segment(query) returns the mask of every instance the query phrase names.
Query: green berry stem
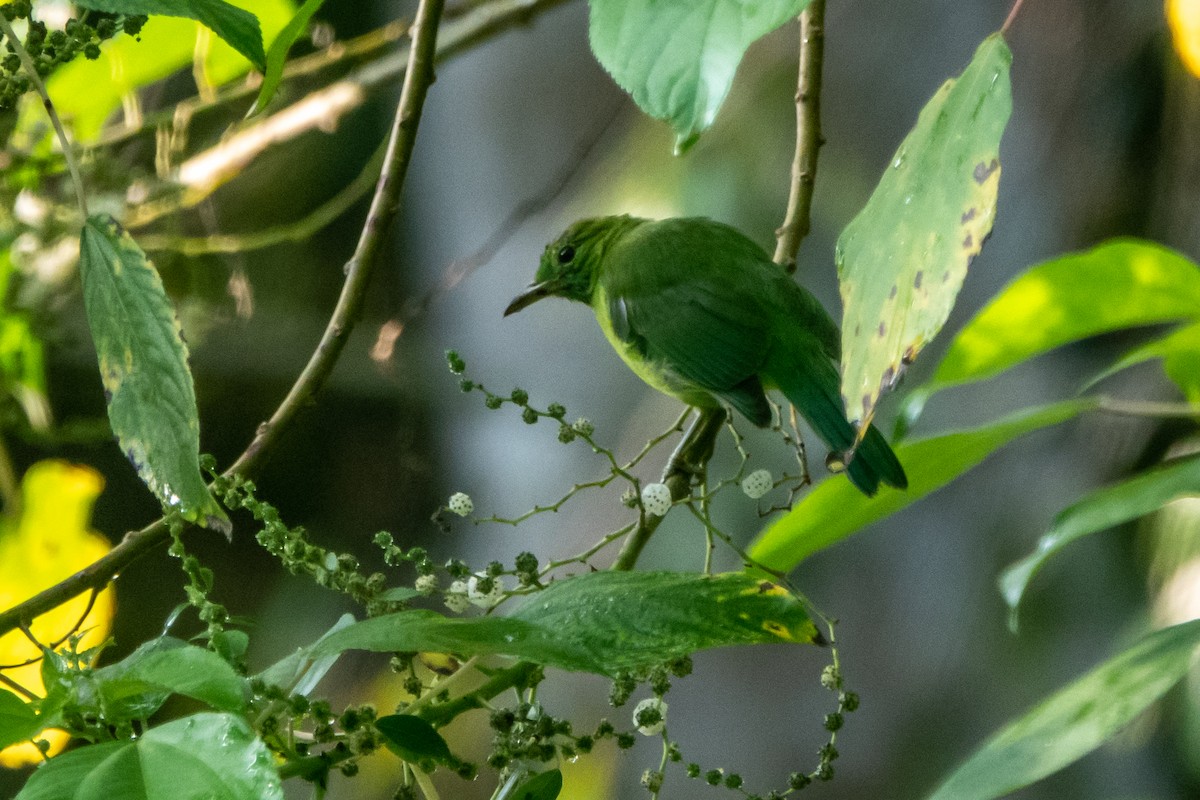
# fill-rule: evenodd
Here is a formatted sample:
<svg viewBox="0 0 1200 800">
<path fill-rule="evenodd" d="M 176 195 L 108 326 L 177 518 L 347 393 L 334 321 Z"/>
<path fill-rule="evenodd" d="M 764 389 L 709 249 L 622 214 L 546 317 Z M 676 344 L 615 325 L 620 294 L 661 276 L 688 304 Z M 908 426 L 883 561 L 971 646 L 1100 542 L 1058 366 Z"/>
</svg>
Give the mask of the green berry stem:
<svg viewBox="0 0 1200 800">
<path fill-rule="evenodd" d="M 0 31 L 8 40 L 10 45 L 18 56 L 26 74 L 42 101 L 43 106 L 57 135 L 73 184 L 82 217 L 86 220 L 89 214 L 83 183 L 77 160 L 71 143 L 32 58 L 16 34 L 11 24 L 4 15 L 0 13 Z"/>
</svg>

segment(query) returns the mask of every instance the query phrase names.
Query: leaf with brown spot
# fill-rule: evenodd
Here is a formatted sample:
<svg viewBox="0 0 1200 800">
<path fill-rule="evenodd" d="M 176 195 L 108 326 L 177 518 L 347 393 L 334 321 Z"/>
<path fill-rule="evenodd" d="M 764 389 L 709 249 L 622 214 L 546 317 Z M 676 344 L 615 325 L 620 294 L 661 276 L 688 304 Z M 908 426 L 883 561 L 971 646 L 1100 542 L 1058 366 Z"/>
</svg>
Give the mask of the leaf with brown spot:
<svg viewBox="0 0 1200 800">
<path fill-rule="evenodd" d="M 145 483 L 166 507 L 177 509 L 186 519 L 228 533 L 230 522 L 205 485 L 199 466 L 199 423 L 193 383 L 178 322 L 159 275 L 140 247 L 110 216 L 98 215 L 90 217 L 82 230 L 80 268 L 87 319 L 96 348 L 111 427 L 121 447 Z"/>
<path fill-rule="evenodd" d="M 870 420 L 882 392 L 889 390 L 904 363 L 910 363 L 944 325 L 965 277 L 970 260 L 977 255 L 993 224 L 1000 171 L 998 146 L 1011 111 L 1009 72 L 1011 53 L 999 33 L 985 39 L 961 77 L 947 81 L 923 109 L 914 128 L 904 140 L 863 211 L 847 226 L 838 241 L 836 257 L 845 312 L 842 341 L 842 391 L 848 417 L 863 423 Z"/>
</svg>

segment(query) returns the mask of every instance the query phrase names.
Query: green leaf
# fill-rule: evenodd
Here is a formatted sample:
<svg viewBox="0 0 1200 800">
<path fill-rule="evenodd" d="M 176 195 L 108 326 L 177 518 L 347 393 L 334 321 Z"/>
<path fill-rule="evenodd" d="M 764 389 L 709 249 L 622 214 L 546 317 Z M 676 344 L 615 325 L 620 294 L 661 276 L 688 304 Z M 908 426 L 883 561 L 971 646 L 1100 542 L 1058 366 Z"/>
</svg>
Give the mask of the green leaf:
<svg viewBox="0 0 1200 800">
<path fill-rule="evenodd" d="M 993 736 L 936 791 L 929 800 L 991 800 L 1028 785 L 1064 767 L 1088 753 L 1113 736 L 1171 688 L 1188 671 L 1200 641 L 1200 621 L 1192 621 L 1154 632 L 1133 646 L 1050 697 Z"/>
<path fill-rule="evenodd" d="M 387 747 L 407 762 L 418 763 L 425 760 L 430 760 L 441 763 L 452 763 L 454 758 L 447 744 L 430 723 L 416 716 L 396 714 L 382 717 L 376 720 L 375 725 L 383 737 Z"/>
<path fill-rule="evenodd" d="M 1086 535 L 1105 530 L 1153 512 L 1170 502 L 1184 497 L 1200 496 L 1200 455 L 1180 459 L 1140 474 L 1129 480 L 1097 490 L 1066 509 L 1057 516 L 1051 528 L 1041 538 L 1034 552 L 1005 570 L 999 581 L 1001 593 L 1010 609 L 1010 627 L 1016 630 L 1018 607 L 1028 584 L 1048 559 L 1068 544 Z"/>
<path fill-rule="evenodd" d="M 563 784 L 563 778 L 560 770 L 555 769 L 536 774 L 523 783 L 505 798 L 507 800 L 556 800 L 561 792 Z"/>
<path fill-rule="evenodd" d="M 33 738 L 43 726 L 39 722 L 39 718 L 33 707 L 11 692 L 0 689 L 0 750 L 16 743 L 27 741 Z"/>
<path fill-rule="evenodd" d="M 750 547 L 749 556 L 766 567 L 785 572 L 791 570 L 807 557 L 836 543 L 867 526 L 910 505 L 973 467 L 994 451 L 1024 434 L 1065 421 L 1096 406 L 1093 400 L 1079 399 L 1026 410 L 981 427 L 903 443 L 894 449 L 909 478 L 909 488 L 903 491 L 884 486 L 874 497 L 866 497 L 843 476 L 828 478 L 819 484 L 786 515 L 777 520 Z"/>
<path fill-rule="evenodd" d="M 907 397 L 904 415 L 914 420 L 930 395 L 945 388 L 989 378 L 1023 361 L 1057 347 L 1098 334 L 1125 328 L 1181 320 L 1200 320 L 1200 267 L 1185 257 L 1160 245 L 1140 240 L 1120 239 L 1104 243 L 1092 250 L 1067 255 L 1035 266 L 1011 282 L 957 334 L 931 381 Z"/>
<path fill-rule="evenodd" d="M 992 229 L 1000 174 L 999 144 L 1011 111 L 1010 68 L 1012 56 L 1000 33 L 986 38 L 960 78 L 946 81 L 921 112 L 916 124 L 900 146 L 866 206 L 840 235 L 835 253 L 845 313 L 842 328 L 842 392 L 849 419 L 867 423 L 882 393 L 893 388 L 906 367 L 944 325 L 972 261 Z"/>
<path fill-rule="evenodd" d="M 205 712 L 151 728 L 135 742 L 117 742 L 86 746 L 54 758 L 35 771 L 16 800 L 177 800 L 181 798 L 220 798 L 224 800 L 283 800 L 282 788 L 269 751 L 240 716 Z"/>
<path fill-rule="evenodd" d="M 331 668 L 338 658 L 337 653 L 316 657 L 312 653 L 313 647 L 301 648 L 277 662 L 255 677 L 271 685 L 281 687 L 289 693 L 307 696 Z M 334 632 L 344 629 L 354 623 L 354 616 L 348 613 L 342 615 L 337 621 L 317 642 L 318 644 Z"/>
<path fill-rule="evenodd" d="M 109 216 L 92 216 L 85 225 L 82 233 L 80 267 L 88 323 L 96 346 L 112 429 L 121 447 L 146 484 L 165 506 L 176 509 L 187 519 L 229 534 L 230 522 L 205 485 L 199 466 L 199 423 L 193 384 L 179 325 L 156 270 L 131 237 Z"/>
<path fill-rule="evenodd" d="M 133 15 L 157 15 L 186 18 L 198 21 L 210 29 L 246 58 L 260 71 L 266 70 L 266 58 L 259 21 L 255 15 L 222 0 L 77 0 L 77 4 L 83 7 L 110 13 Z"/>
<path fill-rule="evenodd" d="M 193 64 L 198 50 L 200 33 L 209 38 L 207 53 L 203 60 L 205 78 L 215 87 L 246 75 L 252 65 L 225 42 L 209 34 L 189 18 L 155 17 L 146 25 L 144 42 L 128 36 L 119 36 L 101 46 L 101 57 L 96 60 L 77 58 L 55 70 L 47 79 L 47 89 L 60 115 L 69 122 L 76 136 L 83 142 L 94 142 L 108 117 L 121 108 L 123 97 Z M 291 0 L 235 0 L 235 4 L 256 13 L 266 37 L 275 35 L 293 15 L 295 7 Z M 44 126 L 44 112 L 39 104 L 26 104 L 21 111 L 21 131 L 34 131 Z"/>
<path fill-rule="evenodd" d="M 797 16 L 808 4 L 808 0 L 599 0 L 590 0 L 590 45 L 597 59 L 646 114 L 669 122 L 676 133 L 676 151 L 684 151 L 712 123 L 730 87 L 743 54 L 753 42 Z"/>
<path fill-rule="evenodd" d="M 801 602 L 781 588 L 741 573 L 711 575 L 663 572 L 635 573 L 599 572 L 564 578 L 531 597 L 510 617 L 448 618 L 429 611 L 414 610 L 368 619 L 331 634 L 312 648 L 314 655 L 339 653 L 348 649 L 449 652 L 462 655 L 503 654 L 569 670 L 608 675 L 669 660 L 705 648 L 742 644 L 818 641 L 818 635 Z"/>
<path fill-rule="evenodd" d="M 129 716 L 146 717 L 159 707 L 171 693 L 192 697 L 222 711 L 242 711 L 246 702 L 246 683 L 231 665 L 214 652 L 166 636 L 143 644 L 122 661 L 95 671 L 94 679 L 104 701 L 110 708 L 118 704 L 138 709 Z M 143 706 L 151 706 L 147 711 Z"/>
<path fill-rule="evenodd" d="M 1200 323 L 1180 326 L 1166 336 L 1134 349 L 1089 381 L 1085 389 L 1114 374 L 1134 365 L 1153 359 L 1162 359 L 1164 372 L 1180 389 L 1189 402 L 1200 403 Z"/>
<path fill-rule="evenodd" d="M 326 0 L 307 0 L 275 38 L 266 54 L 266 66 L 263 72 L 263 81 L 255 103 L 246 116 L 252 116 L 261 112 L 272 99 L 281 81 L 288 53 L 295 42 L 304 32 L 312 16 L 321 8 Z"/>
</svg>

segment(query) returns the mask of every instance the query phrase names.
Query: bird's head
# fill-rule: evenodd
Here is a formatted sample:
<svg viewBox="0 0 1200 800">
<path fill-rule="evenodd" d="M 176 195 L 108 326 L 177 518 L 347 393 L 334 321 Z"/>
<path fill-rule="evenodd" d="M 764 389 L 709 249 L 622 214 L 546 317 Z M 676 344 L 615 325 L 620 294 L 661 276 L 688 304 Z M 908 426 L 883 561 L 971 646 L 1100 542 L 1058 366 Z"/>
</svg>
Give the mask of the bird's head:
<svg viewBox="0 0 1200 800">
<path fill-rule="evenodd" d="M 543 298 L 555 296 L 590 304 L 604 254 L 611 242 L 619 235 L 643 221 L 629 216 L 615 216 L 580 220 L 574 223 L 557 239 L 546 247 L 533 282 L 509 304 L 505 311 L 505 316 L 512 314 Z"/>
</svg>

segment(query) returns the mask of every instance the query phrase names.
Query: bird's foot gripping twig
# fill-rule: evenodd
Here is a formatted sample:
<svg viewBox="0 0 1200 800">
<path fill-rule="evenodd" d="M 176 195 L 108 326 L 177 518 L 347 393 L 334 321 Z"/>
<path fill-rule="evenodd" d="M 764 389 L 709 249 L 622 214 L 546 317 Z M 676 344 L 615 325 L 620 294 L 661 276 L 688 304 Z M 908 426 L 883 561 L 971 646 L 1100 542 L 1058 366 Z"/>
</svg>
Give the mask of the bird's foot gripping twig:
<svg viewBox="0 0 1200 800">
<path fill-rule="evenodd" d="M 717 436 L 726 419 L 727 413 L 723 408 L 698 410 L 698 416 L 669 459 L 663 474 L 663 482 L 671 488 L 673 498 L 677 500 L 689 493 L 692 481 L 704 475 L 707 465 L 713 454 Z"/>
</svg>

